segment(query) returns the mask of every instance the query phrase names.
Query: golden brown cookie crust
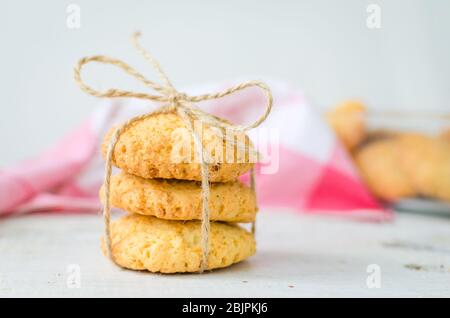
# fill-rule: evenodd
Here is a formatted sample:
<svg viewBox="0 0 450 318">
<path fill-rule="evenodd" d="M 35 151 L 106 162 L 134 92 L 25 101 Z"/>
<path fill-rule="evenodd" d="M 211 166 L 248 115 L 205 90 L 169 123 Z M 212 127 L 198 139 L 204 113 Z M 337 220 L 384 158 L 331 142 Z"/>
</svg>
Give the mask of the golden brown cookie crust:
<svg viewBox="0 0 450 318">
<path fill-rule="evenodd" d="M 194 157 L 196 154 L 191 134 L 185 127 L 179 116 L 173 113 L 165 113 L 152 116 L 133 124 L 120 136 L 113 153 L 113 164 L 131 174 L 146 178 L 157 178 L 190 180 L 201 181 L 201 171 L 198 158 Z M 245 133 L 237 134 L 239 140 L 244 143 L 245 151 L 240 151 L 235 147 L 226 147 L 223 138 L 217 135 L 211 127 L 203 126 L 203 145 L 209 156 L 213 159 L 209 169 L 209 181 L 214 182 L 221 182 L 232 181 L 249 170 L 253 167 L 254 158 L 249 155 L 249 148 L 254 149 Z M 107 135 L 102 146 L 102 152 L 104 157 L 113 129 Z"/>
<path fill-rule="evenodd" d="M 195 272 L 199 271 L 202 257 L 200 222 L 196 221 L 169 221 L 147 216 L 132 214 L 119 219 L 111 223 L 112 256 L 117 264 L 125 268 L 136 270 L 147 270 L 151 272 L 172 273 Z M 211 222 L 208 269 L 213 269 L 226 267 L 243 260 L 254 254 L 256 250 L 256 244 L 254 238 L 249 232 L 238 226 L 219 222 Z M 104 239 L 101 247 L 105 251 Z"/>
<path fill-rule="evenodd" d="M 111 205 L 129 212 L 145 215 L 151 215 L 160 218 L 172 220 L 200 220 L 202 211 L 201 188 L 200 182 L 178 180 L 156 179 L 146 179 L 128 174 L 122 172 L 112 177 L 110 195 Z M 251 222 L 255 220 L 257 207 L 255 195 L 251 188 L 238 181 L 222 183 L 211 183 L 209 204 L 210 218 L 213 221 L 242 222 Z M 104 187 L 100 191 L 100 197 L 104 203 Z"/>
</svg>

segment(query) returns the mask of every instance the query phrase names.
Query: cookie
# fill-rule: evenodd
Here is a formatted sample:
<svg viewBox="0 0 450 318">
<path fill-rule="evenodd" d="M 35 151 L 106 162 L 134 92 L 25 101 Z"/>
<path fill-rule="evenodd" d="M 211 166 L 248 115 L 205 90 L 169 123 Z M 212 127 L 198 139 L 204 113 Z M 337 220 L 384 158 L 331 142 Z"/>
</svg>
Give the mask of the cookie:
<svg viewBox="0 0 450 318">
<path fill-rule="evenodd" d="M 398 143 L 401 150 L 399 159 L 401 167 L 407 175 L 410 181 L 420 194 L 429 197 L 443 200 L 450 201 L 450 144 L 443 138 L 427 136 L 426 135 L 409 133 L 401 135 L 398 139 Z"/>
<path fill-rule="evenodd" d="M 364 105 L 357 101 L 347 101 L 337 106 L 326 114 L 326 119 L 329 124 L 336 134 L 338 138 L 348 150 L 352 150 L 363 141 L 366 137 L 365 110 Z"/>
<path fill-rule="evenodd" d="M 401 134 L 399 132 L 387 129 L 376 129 L 374 130 L 368 131 L 364 140 L 357 146 L 359 147 L 363 147 L 366 145 L 376 141 L 382 140 L 391 139 Z"/>
<path fill-rule="evenodd" d="M 407 175 L 401 166 L 398 155 L 398 144 L 396 138 L 391 138 L 374 141 L 358 149 L 354 154 L 354 160 L 362 177 L 374 195 L 387 201 L 393 201 L 400 198 L 414 196 L 416 192 Z"/>
<path fill-rule="evenodd" d="M 442 130 L 440 134 L 439 133 L 439 137 L 448 142 L 450 142 L 450 128 L 445 128 L 447 129 Z"/>
<path fill-rule="evenodd" d="M 113 153 L 113 164 L 131 174 L 146 178 L 159 178 L 201 181 L 201 169 L 191 133 L 185 126 L 180 117 L 174 113 L 165 113 L 152 116 L 134 123 L 120 136 Z M 254 153 L 253 147 L 249 139 L 244 133 L 230 134 L 243 145 L 241 149 L 227 145 L 224 137 L 219 135 L 216 128 L 205 125 L 201 126 L 198 122 L 193 125 L 197 127 L 202 126 L 202 143 L 208 158 L 210 158 L 209 177 L 210 182 L 223 182 L 232 181 L 253 167 L 254 156 L 250 155 Z M 102 152 L 104 157 L 113 129 L 107 135 L 102 146 Z"/>
<path fill-rule="evenodd" d="M 134 213 L 145 215 L 151 215 L 160 218 L 174 220 L 200 220 L 202 210 L 201 183 L 192 181 L 161 179 L 146 179 L 121 172 L 123 173 L 111 177 L 111 185 L 110 198 L 112 206 Z M 255 220 L 257 208 L 255 195 L 251 188 L 238 181 L 222 183 L 210 183 L 210 197 L 209 201 L 210 219 L 214 221 L 241 222 L 251 222 Z M 104 187 L 100 191 L 100 196 L 104 203 Z"/>
<path fill-rule="evenodd" d="M 111 254 L 117 264 L 125 268 L 136 270 L 147 270 L 151 272 L 172 273 L 195 272 L 199 271 L 202 257 L 200 221 L 171 221 L 159 219 L 154 217 L 133 214 L 118 219 L 111 224 Z M 243 260 L 254 254 L 256 249 L 255 240 L 250 233 L 237 225 L 217 222 L 211 222 L 210 232 L 208 270 L 226 267 Z M 103 239 L 102 248 L 105 252 L 105 244 Z"/>
</svg>

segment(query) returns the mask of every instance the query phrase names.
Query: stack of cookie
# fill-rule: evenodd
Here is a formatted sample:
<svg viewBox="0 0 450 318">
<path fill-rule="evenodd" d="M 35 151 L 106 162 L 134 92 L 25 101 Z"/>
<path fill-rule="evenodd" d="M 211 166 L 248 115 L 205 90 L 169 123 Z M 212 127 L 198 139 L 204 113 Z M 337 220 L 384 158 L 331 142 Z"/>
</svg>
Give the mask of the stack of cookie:
<svg viewBox="0 0 450 318">
<path fill-rule="evenodd" d="M 200 269 L 202 258 L 200 219 L 202 214 L 201 181 L 201 170 L 198 161 L 194 161 L 195 151 L 186 151 L 194 148 L 191 134 L 185 127 L 182 120 L 174 112 L 155 115 L 134 123 L 122 133 L 114 149 L 112 160 L 114 165 L 123 171 L 112 177 L 110 187 L 110 199 L 111 205 L 129 212 L 127 216 L 120 218 L 111 224 L 111 255 L 118 265 L 130 269 L 164 273 L 195 272 Z M 236 147 L 228 147 L 223 137 L 210 127 L 203 125 L 202 140 L 203 147 L 213 160 L 209 167 L 210 193 L 209 201 L 210 227 L 208 269 L 225 267 L 243 260 L 255 253 L 255 243 L 253 235 L 235 223 L 254 222 L 257 210 L 255 195 L 251 188 L 236 179 L 252 168 L 248 153 L 237 151 Z M 246 135 L 236 137 L 245 140 L 244 145 L 248 150 L 252 147 Z M 105 153 L 111 134 L 108 134 L 103 145 L 103 155 Z M 216 154 L 219 148 L 228 160 L 223 160 Z M 99 193 L 104 202 L 104 188 Z"/>
</svg>

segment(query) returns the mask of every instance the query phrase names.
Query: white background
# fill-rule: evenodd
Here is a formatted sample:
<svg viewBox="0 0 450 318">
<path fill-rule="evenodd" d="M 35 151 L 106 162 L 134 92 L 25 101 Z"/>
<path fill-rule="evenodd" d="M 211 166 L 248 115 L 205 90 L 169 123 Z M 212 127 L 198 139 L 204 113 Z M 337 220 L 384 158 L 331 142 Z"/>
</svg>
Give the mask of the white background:
<svg viewBox="0 0 450 318">
<path fill-rule="evenodd" d="M 143 43 L 160 61 L 176 86 L 183 87 L 206 82 L 248 77 L 281 79 L 300 87 L 318 107 L 327 108 L 347 98 L 362 98 L 373 110 L 420 110 L 444 112 L 449 110 L 450 90 L 450 0 L 410 0 L 370 1 L 356 0 L 334 1 L 240 1 L 236 0 L 208 1 L 34 1 L 14 0 L 0 2 L 0 37 L 1 41 L 0 76 L 1 98 L 0 133 L 2 144 L 0 155 L 0 167 L 31 156 L 53 143 L 88 115 L 98 101 L 81 92 L 72 81 L 72 69 L 78 59 L 84 55 L 105 54 L 125 60 L 151 77 L 151 70 L 129 44 L 129 36 L 136 28 L 144 32 Z M 86 71 L 86 77 L 90 83 L 99 88 L 111 87 L 143 88 L 108 67 L 95 66 Z M 367 6 L 370 2 L 381 5 L 381 29 L 366 28 Z M 81 28 L 74 30 L 66 27 L 67 5 L 77 3 L 81 9 Z"/>
</svg>

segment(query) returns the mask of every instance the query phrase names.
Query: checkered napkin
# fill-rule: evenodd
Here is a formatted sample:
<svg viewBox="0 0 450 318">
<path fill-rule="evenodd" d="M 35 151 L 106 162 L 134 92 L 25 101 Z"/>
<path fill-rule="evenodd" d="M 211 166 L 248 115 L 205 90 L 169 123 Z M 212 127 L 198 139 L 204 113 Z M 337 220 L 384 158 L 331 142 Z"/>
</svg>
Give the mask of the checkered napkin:
<svg viewBox="0 0 450 318">
<path fill-rule="evenodd" d="M 274 211 L 287 209 L 300 212 L 319 213 L 353 216 L 377 221 L 389 219 L 391 214 L 374 199 L 360 179 L 350 158 L 320 114 L 307 100 L 300 91 L 284 83 L 269 81 L 274 97 L 274 107 L 267 120 L 258 128 L 248 133 L 263 155 L 263 162 L 256 166 L 259 207 Z M 103 136 L 110 127 L 138 114 L 154 109 L 157 105 L 139 100 L 108 100 L 102 102 L 89 118 L 50 149 L 31 160 L 0 170 L 0 214 L 25 213 L 34 211 L 77 212 L 98 212 L 101 207 L 98 197 L 98 190 L 102 182 L 104 171 L 104 164 L 99 151 Z M 263 110 L 265 99 L 257 89 L 249 89 L 224 98 L 201 103 L 199 107 L 237 123 L 248 123 L 255 119 Z M 218 85 L 212 84 L 184 90 L 191 94 L 219 91 L 234 83 L 223 83 Z"/>
</svg>

